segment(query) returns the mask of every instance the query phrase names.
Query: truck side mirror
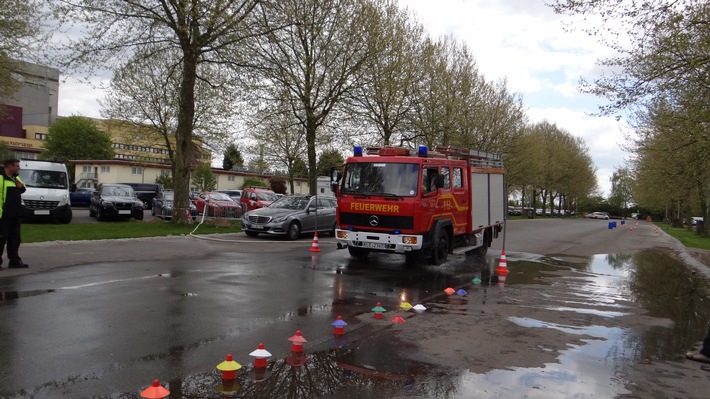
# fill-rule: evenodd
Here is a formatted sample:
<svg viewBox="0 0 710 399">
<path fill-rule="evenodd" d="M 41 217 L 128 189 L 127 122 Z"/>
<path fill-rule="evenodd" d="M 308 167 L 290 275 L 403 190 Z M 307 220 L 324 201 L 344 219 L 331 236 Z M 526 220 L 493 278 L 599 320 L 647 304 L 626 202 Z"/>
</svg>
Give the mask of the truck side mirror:
<svg viewBox="0 0 710 399">
<path fill-rule="evenodd" d="M 339 184 L 339 180 L 341 179 L 342 175 L 335 167 L 332 167 L 331 170 L 330 180 L 331 186 L 331 190 L 332 192 L 336 192 Z"/>
</svg>

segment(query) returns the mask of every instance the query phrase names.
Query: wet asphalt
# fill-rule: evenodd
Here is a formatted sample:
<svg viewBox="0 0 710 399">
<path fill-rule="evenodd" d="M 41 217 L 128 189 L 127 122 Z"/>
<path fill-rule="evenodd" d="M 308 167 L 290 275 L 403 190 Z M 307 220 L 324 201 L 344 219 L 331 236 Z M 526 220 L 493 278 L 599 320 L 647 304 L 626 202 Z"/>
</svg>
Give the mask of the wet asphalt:
<svg viewBox="0 0 710 399">
<path fill-rule="evenodd" d="M 371 321 L 369 315 L 378 302 L 393 311 L 402 301 L 425 304 L 432 310 L 447 298 L 441 287 L 470 287 L 473 277 L 486 278 L 486 272 L 495 266 L 498 255 L 495 246 L 484 261 L 454 256 L 445 267 L 411 266 L 398 256 L 374 255 L 367 262 L 349 258 L 346 251 L 335 251 L 332 238 L 320 237 L 320 252 L 312 252 L 313 242 L 308 236 L 294 242 L 230 234 L 206 238 L 180 237 L 153 239 L 23 245 L 23 256 L 32 269 L 0 271 L 0 398 L 110 397 L 134 398 L 157 377 L 172 390 L 171 398 L 243 397 L 247 398 L 390 397 L 425 397 L 462 398 L 482 395 L 479 383 L 513 371 L 503 370 L 483 376 L 438 368 L 413 360 L 408 345 L 388 343 L 379 332 L 396 326 Z M 565 232 L 559 224 L 550 228 L 547 241 L 525 232 L 532 224 L 519 224 L 506 238 L 513 264 L 531 263 L 509 282 L 510 286 L 539 283 L 544 269 L 564 266 L 564 256 L 590 257 L 584 272 L 612 282 L 634 270 L 634 276 L 644 276 L 635 286 L 637 298 L 661 317 L 675 316 L 683 331 L 660 328 L 650 331 L 648 341 L 639 341 L 656 357 L 670 357 L 688 343 L 673 336 L 693 337 L 709 317 L 695 295 L 686 295 L 679 307 L 677 291 L 702 290 L 684 264 L 677 265 L 676 273 L 686 273 L 689 286 L 669 288 L 668 296 L 661 296 L 657 286 L 640 281 L 654 281 L 653 273 L 669 273 L 668 260 L 648 251 L 646 257 L 589 255 L 585 252 L 602 253 L 596 247 L 607 245 L 612 252 L 651 246 L 646 239 L 662 239 L 654 232 L 646 231 L 644 237 L 631 237 L 629 241 L 600 236 L 601 224 L 579 224 Z M 229 352 L 243 366 L 235 385 L 224 385 L 216 368 Z M 272 355 L 267 371 L 255 370 L 249 354 L 262 342 Z M 305 355 L 293 357 L 289 339 L 298 329 L 307 340 Z M 348 324 L 346 337 L 334 337 L 331 324 L 339 314 Z M 577 356 L 568 353 L 560 363 L 561 370 L 589 354 L 582 348 Z M 539 328 L 539 320 L 516 318 L 510 321 L 531 328 Z M 555 261 L 540 262 L 539 254 L 559 254 Z M 611 283 L 604 283 L 613 298 L 620 288 Z M 496 300 L 495 289 L 477 301 Z M 575 248 L 577 240 L 590 243 L 585 249 Z M 588 351 L 605 351 L 603 342 Z M 675 307 L 668 307 L 668 297 L 676 298 Z M 563 390 L 566 383 L 562 378 L 554 381 Z M 614 335 L 614 331 L 603 331 L 602 336 Z"/>
</svg>

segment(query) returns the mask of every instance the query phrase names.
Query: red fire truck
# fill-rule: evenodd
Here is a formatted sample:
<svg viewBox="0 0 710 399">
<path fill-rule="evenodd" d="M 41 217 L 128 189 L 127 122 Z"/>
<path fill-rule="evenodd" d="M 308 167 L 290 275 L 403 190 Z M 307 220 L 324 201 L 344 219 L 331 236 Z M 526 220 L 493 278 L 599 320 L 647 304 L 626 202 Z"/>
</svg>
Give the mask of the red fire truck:
<svg viewBox="0 0 710 399">
<path fill-rule="evenodd" d="M 336 237 L 339 250 L 346 248 L 353 257 L 364 258 L 372 251 L 404 254 L 413 258 L 422 257 L 437 265 L 446 261 L 449 254 L 472 252 L 479 255 L 485 254 L 493 239 L 499 236 L 505 219 L 506 195 L 503 163 L 498 155 L 455 146 L 438 147 L 432 152 L 422 145 L 417 151 L 399 147 L 368 148 L 363 152 L 362 147 L 355 147 L 354 155 L 348 158 L 342 171 L 335 171 L 331 177 L 332 188 L 338 200 Z"/>
</svg>

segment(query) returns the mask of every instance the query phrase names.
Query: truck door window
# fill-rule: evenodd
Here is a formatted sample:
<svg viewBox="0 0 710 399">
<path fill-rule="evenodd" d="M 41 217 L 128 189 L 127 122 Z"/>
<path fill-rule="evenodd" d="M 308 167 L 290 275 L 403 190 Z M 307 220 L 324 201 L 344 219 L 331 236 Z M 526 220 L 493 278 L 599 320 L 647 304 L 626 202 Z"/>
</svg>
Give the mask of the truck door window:
<svg viewBox="0 0 710 399">
<path fill-rule="evenodd" d="M 443 188 L 445 189 L 449 189 L 451 188 L 450 175 L 449 168 L 447 167 L 442 167 L 440 172 L 443 176 L 444 184 Z"/>
<path fill-rule="evenodd" d="M 436 185 L 436 181 L 438 174 L 438 168 L 425 168 L 423 171 L 423 178 L 422 185 L 424 194 L 435 192 L 437 189 Z"/>
<path fill-rule="evenodd" d="M 454 168 L 453 171 L 453 186 L 455 189 L 464 187 L 463 186 L 462 177 L 462 169 L 460 168 Z"/>
</svg>

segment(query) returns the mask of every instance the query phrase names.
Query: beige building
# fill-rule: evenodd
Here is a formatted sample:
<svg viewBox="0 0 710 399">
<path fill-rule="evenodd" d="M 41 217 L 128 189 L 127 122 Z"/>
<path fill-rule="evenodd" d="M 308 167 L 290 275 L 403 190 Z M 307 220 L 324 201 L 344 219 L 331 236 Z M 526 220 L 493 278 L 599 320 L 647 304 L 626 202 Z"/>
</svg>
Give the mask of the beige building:
<svg viewBox="0 0 710 399">
<path fill-rule="evenodd" d="M 139 164 L 132 161 L 114 159 L 116 160 L 74 160 L 69 162 L 75 165 L 75 182 L 78 187 L 94 187 L 101 183 L 154 183 L 161 174 L 170 174 L 170 166 L 166 164 Z M 254 177 L 267 181 L 274 176 L 225 170 L 212 168 L 212 172 L 217 177 L 217 190 L 230 190 L 241 189 L 247 178 Z M 309 194 L 308 180 L 299 178 L 294 181 L 294 188 L 295 194 Z"/>
</svg>

